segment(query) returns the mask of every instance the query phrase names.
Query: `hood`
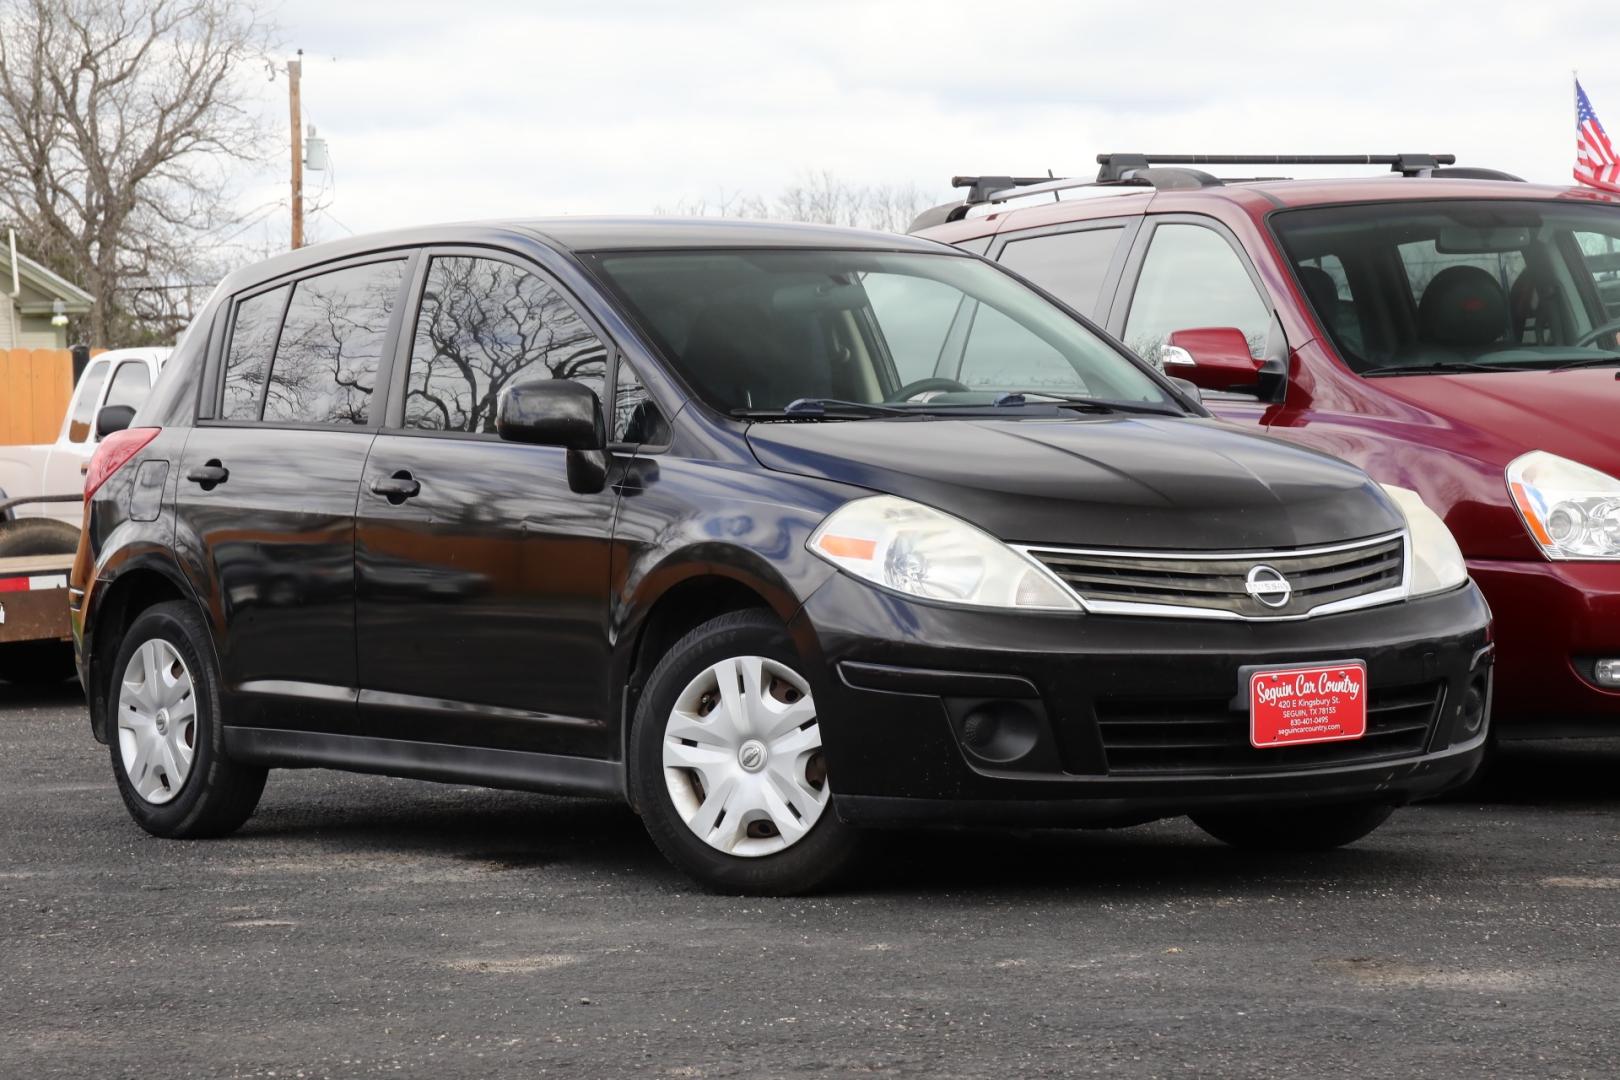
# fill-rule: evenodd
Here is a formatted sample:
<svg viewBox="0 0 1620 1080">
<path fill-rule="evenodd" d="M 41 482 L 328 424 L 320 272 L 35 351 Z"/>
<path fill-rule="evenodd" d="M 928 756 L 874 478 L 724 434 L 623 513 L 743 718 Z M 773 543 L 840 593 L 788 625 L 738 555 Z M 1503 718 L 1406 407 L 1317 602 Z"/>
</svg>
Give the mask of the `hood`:
<svg viewBox="0 0 1620 1080">
<path fill-rule="evenodd" d="M 1620 427 L 1615 422 L 1620 413 L 1620 372 L 1613 367 L 1570 370 L 1419 375 L 1383 378 L 1375 381 L 1391 396 L 1458 425 L 1471 427 L 1501 444 L 1500 465 L 1528 450 L 1544 449 L 1620 477 Z"/>
<path fill-rule="evenodd" d="M 841 482 L 915 500 L 954 514 L 1006 541 L 1176 551 L 1261 550 L 1328 544 L 1404 528 L 1404 519 L 1386 496 L 1358 468 L 1330 457 L 1203 418 L 1111 417 L 1017 420 L 912 418 L 845 422 L 753 424 L 746 435 L 758 460 L 769 469 Z"/>
</svg>

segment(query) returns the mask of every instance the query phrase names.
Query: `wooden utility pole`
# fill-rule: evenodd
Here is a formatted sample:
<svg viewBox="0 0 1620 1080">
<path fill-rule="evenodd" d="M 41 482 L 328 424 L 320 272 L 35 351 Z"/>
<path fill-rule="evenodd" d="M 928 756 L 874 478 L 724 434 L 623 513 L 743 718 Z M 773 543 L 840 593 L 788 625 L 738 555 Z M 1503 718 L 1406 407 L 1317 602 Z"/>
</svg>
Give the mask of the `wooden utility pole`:
<svg viewBox="0 0 1620 1080">
<path fill-rule="evenodd" d="M 297 53 L 298 59 L 288 60 L 289 95 L 291 134 L 291 249 L 301 248 L 304 243 L 303 182 L 303 161 L 300 84 L 302 49 Z"/>
</svg>

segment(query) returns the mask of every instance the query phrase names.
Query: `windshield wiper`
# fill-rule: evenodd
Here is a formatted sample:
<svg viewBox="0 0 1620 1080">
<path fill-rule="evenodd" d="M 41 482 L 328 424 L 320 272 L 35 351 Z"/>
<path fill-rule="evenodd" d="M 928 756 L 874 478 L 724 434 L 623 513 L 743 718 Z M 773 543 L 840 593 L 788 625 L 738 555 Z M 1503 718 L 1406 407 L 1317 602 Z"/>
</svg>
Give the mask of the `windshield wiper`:
<svg viewBox="0 0 1620 1080">
<path fill-rule="evenodd" d="M 1587 357 L 1558 364 L 1546 370 L 1555 372 L 1583 368 L 1608 366 L 1620 364 L 1620 355 L 1611 355 L 1597 357 Z"/>
<path fill-rule="evenodd" d="M 731 415 L 747 419 L 814 419 L 828 416 L 841 417 L 915 416 L 916 410 L 899 406 L 869 403 L 831 398 L 799 398 L 779 409 L 755 409 L 741 408 L 731 410 Z"/>
<path fill-rule="evenodd" d="M 1188 415 L 1185 411 L 1172 407 L 1143 402 L 1120 401 L 1076 395 L 1061 395 L 1055 397 L 1053 404 L 1061 408 L 1068 408 L 1080 411 L 1103 413 L 1112 412 L 1179 417 L 1183 417 Z"/>
<path fill-rule="evenodd" d="M 1420 366 L 1377 369 L 1365 372 L 1364 376 L 1370 378 L 1439 373 L 1476 371 L 1481 372 L 1499 372 L 1517 370 L 1530 370 L 1525 364 L 1489 364 L 1472 361 L 1444 361 Z"/>
</svg>

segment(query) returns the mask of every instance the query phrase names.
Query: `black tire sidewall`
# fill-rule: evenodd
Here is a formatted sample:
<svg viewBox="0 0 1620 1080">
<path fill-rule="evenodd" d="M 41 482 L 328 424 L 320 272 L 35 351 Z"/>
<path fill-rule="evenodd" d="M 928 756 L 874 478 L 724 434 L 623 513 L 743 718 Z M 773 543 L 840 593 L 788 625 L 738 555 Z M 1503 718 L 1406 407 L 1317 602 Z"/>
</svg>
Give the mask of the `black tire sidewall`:
<svg viewBox="0 0 1620 1080">
<path fill-rule="evenodd" d="M 108 670 L 107 698 L 109 711 L 108 740 L 113 771 L 122 797 L 134 820 L 152 834 L 171 838 L 211 833 L 206 820 L 215 812 L 224 788 L 233 783 L 263 784 L 263 772 L 242 774 L 224 759 L 218 675 L 207 631 L 199 615 L 182 601 L 159 604 L 138 616 L 125 635 L 113 665 Z M 131 657 L 144 643 L 159 637 L 177 649 L 191 676 L 197 712 L 194 755 L 191 769 L 179 793 L 165 804 L 150 804 L 135 791 L 124 768 L 116 719 L 121 681 Z"/>
<path fill-rule="evenodd" d="M 710 620 L 683 637 L 657 665 L 641 694 L 631 733 L 629 784 L 648 832 L 669 861 L 707 887 L 721 892 L 772 895 L 800 893 L 826 886 L 846 870 L 856 856 L 857 830 L 837 819 L 836 808 L 829 804 L 806 836 L 783 851 L 760 857 L 733 856 L 712 848 L 690 830 L 675 808 L 664 779 L 662 748 L 666 721 L 680 692 L 707 667 L 730 656 L 759 655 L 783 663 L 805 678 L 815 694 L 817 682 L 807 670 L 785 629 L 767 613 L 742 611 Z M 829 783 L 836 785 L 836 775 L 829 775 Z"/>
<path fill-rule="evenodd" d="M 31 517 L 0 522 L 0 558 L 65 554 L 77 552 L 80 531 L 71 525 L 53 518 Z"/>
</svg>

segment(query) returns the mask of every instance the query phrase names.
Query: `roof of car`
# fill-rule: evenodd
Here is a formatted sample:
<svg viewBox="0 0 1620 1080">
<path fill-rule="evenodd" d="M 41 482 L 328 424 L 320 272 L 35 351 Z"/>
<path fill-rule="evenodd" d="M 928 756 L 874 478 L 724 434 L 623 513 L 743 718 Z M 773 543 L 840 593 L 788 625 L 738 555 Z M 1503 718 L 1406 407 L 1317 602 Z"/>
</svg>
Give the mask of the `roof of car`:
<svg viewBox="0 0 1620 1080">
<path fill-rule="evenodd" d="M 1389 174 L 1357 177 L 1236 181 L 1188 190 L 1164 190 L 1127 186 L 1076 188 L 1076 195 L 1058 201 L 1039 195 L 983 205 L 986 212 L 920 231 L 918 235 L 953 243 L 993 234 L 1075 221 L 1158 212 L 1191 211 L 1214 200 L 1237 206 L 1256 216 L 1276 210 L 1322 205 L 1443 199 L 1560 200 L 1620 204 L 1620 196 L 1587 188 L 1505 181 L 1440 177 L 1412 178 Z"/>
</svg>

